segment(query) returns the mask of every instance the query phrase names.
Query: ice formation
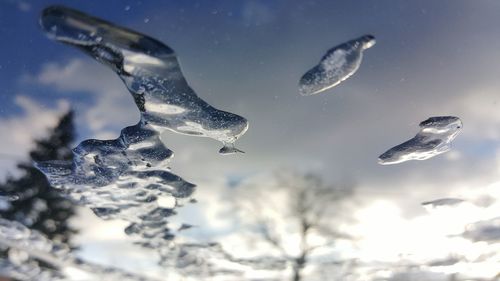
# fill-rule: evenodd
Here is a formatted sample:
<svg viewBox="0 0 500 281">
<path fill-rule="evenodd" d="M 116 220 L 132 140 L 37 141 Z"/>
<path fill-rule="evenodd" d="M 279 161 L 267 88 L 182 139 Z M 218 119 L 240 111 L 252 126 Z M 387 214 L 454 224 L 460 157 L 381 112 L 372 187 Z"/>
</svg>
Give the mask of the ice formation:
<svg viewBox="0 0 500 281">
<path fill-rule="evenodd" d="M 92 209 L 96 215 L 104 219 L 121 219 L 131 222 L 124 232 L 140 239 L 136 242 L 145 247 L 158 250 L 161 261 L 165 262 L 180 247 L 171 242 L 175 233 L 168 226 L 168 219 L 183 202 L 188 202 L 196 186 L 171 173 L 168 165 L 174 154 L 159 139 L 161 132 L 168 130 L 187 135 L 208 137 L 221 141 L 224 145 L 220 152 L 225 154 L 238 152 L 233 143 L 248 129 L 248 121 L 241 116 L 216 109 L 198 97 L 188 84 L 182 73 L 174 51 L 167 46 L 153 38 L 62 6 L 51 6 L 42 12 L 40 24 L 49 37 L 78 48 L 117 73 L 132 95 L 142 116 L 138 124 L 123 129 L 118 139 L 110 140 L 85 140 L 73 150 L 73 161 L 50 161 L 37 163 L 37 167 L 46 175 L 52 186 L 62 191 L 75 201 Z M 169 207 L 158 203 L 166 196 L 176 203 Z"/>
<path fill-rule="evenodd" d="M 150 280 L 144 277 L 122 271 L 114 268 L 104 267 L 79 260 L 70 253 L 70 249 L 64 244 L 60 244 L 48 239 L 40 233 L 30 229 L 17 222 L 7 220 L 0 218 L 0 248 L 9 248 L 7 258 L 0 259 L 0 276 L 9 277 L 18 280 L 35 280 L 39 281 L 70 280 L 106 280 L 115 281 Z"/>
<path fill-rule="evenodd" d="M 173 206 L 161 207 L 158 203 L 158 197 L 169 197 L 178 202 L 184 198 L 189 198 L 196 186 L 171 173 L 167 166 L 173 154 L 160 140 L 157 132 L 141 122 L 137 125 L 123 129 L 119 138 L 115 140 L 85 140 L 73 150 L 74 158 L 72 162 L 50 161 L 38 163 L 37 167 L 44 172 L 53 186 L 64 191 L 73 200 L 92 209 L 96 215 L 104 219 L 121 219 L 131 222 L 130 226 L 125 230 L 128 235 L 135 234 L 144 238 L 143 244 L 152 248 L 164 244 L 164 240 L 170 240 L 173 236 L 167 226 L 167 218 L 175 213 Z"/>
<path fill-rule="evenodd" d="M 433 201 L 422 202 L 421 204 L 424 206 L 438 207 L 443 206 L 453 206 L 461 203 L 465 201 L 463 199 L 455 198 L 440 198 L 442 199 L 431 200 Z"/>
<path fill-rule="evenodd" d="M 76 47 L 110 68 L 119 75 L 133 97 L 141 113 L 142 122 L 149 125 L 157 131 L 168 129 L 178 133 L 212 138 L 222 142 L 226 145 L 234 143 L 248 128 L 248 123 L 246 119 L 238 115 L 216 109 L 200 98 L 188 84 L 182 73 L 177 57 L 173 50 L 158 40 L 128 29 L 120 27 L 108 22 L 62 6 L 52 6 L 43 11 L 40 22 L 43 29 L 50 38 Z"/>
<path fill-rule="evenodd" d="M 379 164 L 386 165 L 399 163 L 411 160 L 425 160 L 435 156 L 449 151 L 451 147 L 451 143 L 459 133 L 462 127 L 462 122 L 458 117 L 448 116 L 440 116 L 438 117 L 431 117 L 419 124 L 421 130 L 415 137 L 405 142 L 390 149 L 381 155 L 379 157 Z"/>
<path fill-rule="evenodd" d="M 366 35 L 336 46 L 326 52 L 318 64 L 304 74 L 301 78 L 299 84 L 299 91 L 302 96 L 307 96 L 319 93 L 329 89 L 337 85 L 351 76 L 357 71 L 361 63 L 363 55 L 363 51 L 371 47 L 375 44 L 375 37 L 371 35 Z"/>
</svg>

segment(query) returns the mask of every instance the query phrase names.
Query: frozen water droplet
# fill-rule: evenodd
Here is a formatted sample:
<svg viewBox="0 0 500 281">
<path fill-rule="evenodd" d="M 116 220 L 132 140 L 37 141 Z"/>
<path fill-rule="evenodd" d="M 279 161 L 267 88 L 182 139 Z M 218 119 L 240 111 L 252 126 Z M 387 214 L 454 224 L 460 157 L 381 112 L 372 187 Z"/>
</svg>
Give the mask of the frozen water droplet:
<svg viewBox="0 0 500 281">
<path fill-rule="evenodd" d="M 354 74 L 360 66 L 362 59 L 364 50 L 372 47 L 375 43 L 375 38 L 371 35 L 366 35 L 359 38 L 346 42 L 331 49 L 324 55 L 319 64 L 315 66 L 304 74 L 299 81 L 299 91 L 302 96 L 307 96 L 319 93 L 329 89 L 339 84 Z"/>
<path fill-rule="evenodd" d="M 11 202 L 12 201 L 16 201 L 20 199 L 20 196 L 16 194 L 12 195 L 7 195 L 9 196 L 0 195 L 0 200 Z"/>
<path fill-rule="evenodd" d="M 144 23 L 149 23 L 150 19 L 149 18 L 145 18 L 144 21 Z"/>
<path fill-rule="evenodd" d="M 132 8 L 128 5 L 124 7 L 125 12 L 126 11 L 128 11 Z"/>
<path fill-rule="evenodd" d="M 440 198 L 442 199 L 438 199 L 421 203 L 424 206 L 438 207 L 443 206 L 451 206 L 459 204 L 465 201 L 463 199 L 453 198 Z"/>
<path fill-rule="evenodd" d="M 238 153 L 246 153 L 243 151 L 238 149 L 232 144 L 225 144 L 219 151 L 220 154 L 225 155 L 233 154 Z"/>
<path fill-rule="evenodd" d="M 441 116 L 439 117 L 432 117 L 420 123 L 421 130 L 415 137 L 405 142 L 390 149 L 381 155 L 379 157 L 379 164 L 386 165 L 399 163 L 411 160 L 425 160 L 435 156 L 449 151 L 452 142 L 462 129 L 462 122 L 458 117 L 448 116 Z"/>
<path fill-rule="evenodd" d="M 15 264 L 20 265 L 27 262 L 29 258 L 29 254 L 27 252 L 13 248 L 12 248 L 8 251 L 8 255 L 9 261 Z"/>
<path fill-rule="evenodd" d="M 190 229 L 194 226 L 189 224 L 184 224 L 184 223 L 178 228 L 177 232 L 178 230 L 179 232 L 185 230 Z"/>
</svg>

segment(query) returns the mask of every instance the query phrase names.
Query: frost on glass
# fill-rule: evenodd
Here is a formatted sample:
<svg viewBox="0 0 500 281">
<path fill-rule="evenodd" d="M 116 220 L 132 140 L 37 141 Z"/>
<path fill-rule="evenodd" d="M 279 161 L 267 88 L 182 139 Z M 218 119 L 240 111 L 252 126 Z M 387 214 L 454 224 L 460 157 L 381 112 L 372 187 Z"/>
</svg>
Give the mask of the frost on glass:
<svg viewBox="0 0 500 281">
<path fill-rule="evenodd" d="M 375 44 L 375 37 L 371 35 L 365 35 L 361 37 L 347 42 L 337 46 L 327 51 L 318 64 L 304 74 L 301 78 L 299 84 L 299 91 L 301 95 L 307 96 L 319 93 L 327 90 L 339 84 L 354 74 L 358 69 L 362 61 L 363 51 L 371 47 Z"/>
<path fill-rule="evenodd" d="M 0 276 L 4 276 L 12 278 L 16 280 L 35 280 L 39 281 L 70 280 L 106 280 L 115 281 L 150 280 L 144 277 L 129 273 L 113 268 L 101 266 L 82 261 L 72 255 L 69 248 L 64 244 L 54 242 L 35 230 L 31 230 L 17 222 L 7 220 L 0 218 L 0 246 L 9 248 L 6 258 L 0 258 Z"/>
<path fill-rule="evenodd" d="M 190 264 L 179 253 L 180 246 L 172 242 L 176 232 L 168 227 L 168 218 L 175 214 L 175 208 L 183 204 L 194 201 L 190 198 L 195 189 L 195 185 L 170 172 L 169 163 L 174 154 L 160 140 L 159 136 L 165 129 L 186 135 L 208 137 L 221 141 L 224 145 L 219 153 L 226 154 L 240 152 L 233 144 L 248 128 L 248 121 L 241 116 L 216 109 L 198 97 L 188 84 L 182 73 L 174 51 L 155 39 L 65 7 L 53 6 L 43 11 L 40 21 L 42 28 L 50 38 L 78 48 L 117 73 L 132 95 L 142 116 L 138 124 L 124 128 L 118 138 L 113 140 L 85 140 L 73 150 L 73 161 L 50 161 L 37 163 L 37 167 L 46 175 L 52 186 L 62 191 L 75 201 L 92 209 L 96 215 L 103 219 L 121 219 L 130 222 L 125 231 L 128 235 L 139 237 L 138 244 L 159 251 L 161 263 L 174 263 L 183 260 L 185 269 L 199 264 Z"/>
<path fill-rule="evenodd" d="M 425 160 L 435 156 L 449 151 L 451 147 L 451 143 L 460 132 L 462 128 L 462 122 L 458 117 L 448 116 L 440 116 L 438 117 L 431 117 L 419 124 L 420 130 L 415 137 L 405 142 L 390 149 L 381 155 L 379 157 L 379 163 L 383 165 L 395 164 L 411 160 Z"/>
<path fill-rule="evenodd" d="M 248 123 L 246 119 L 236 114 L 216 109 L 200 98 L 188 84 L 182 73 L 176 54 L 172 49 L 156 39 L 65 7 L 54 6 L 48 8 L 43 11 L 40 22 L 43 29 L 50 38 L 76 47 L 110 68 L 119 75 L 132 95 L 141 113 L 142 122 L 159 131 L 167 129 L 178 133 L 197 136 L 209 137 L 220 141 L 225 145 L 221 152 L 226 153 L 240 151 L 232 148 L 234 142 L 248 130 Z"/>
</svg>

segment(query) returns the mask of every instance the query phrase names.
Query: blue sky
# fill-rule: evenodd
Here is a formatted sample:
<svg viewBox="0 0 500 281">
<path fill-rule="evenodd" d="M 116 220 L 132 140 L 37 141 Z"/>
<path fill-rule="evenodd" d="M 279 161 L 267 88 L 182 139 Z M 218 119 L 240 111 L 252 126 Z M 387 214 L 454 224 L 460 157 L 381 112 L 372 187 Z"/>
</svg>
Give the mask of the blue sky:
<svg viewBox="0 0 500 281">
<path fill-rule="evenodd" d="M 202 197 L 223 200 L 210 192 L 231 181 L 242 181 L 283 168 L 313 170 L 333 182 L 355 182 L 359 185 L 357 195 L 365 208 L 378 210 L 377 199 L 392 203 L 406 220 L 425 214 L 419 202 L 447 196 L 476 196 L 500 177 L 500 121 L 499 108 L 500 39 L 498 35 L 500 2 L 492 0 L 476 1 L 459 0 L 453 1 L 228 1 L 61 1 L 57 2 L 158 38 L 176 51 L 185 76 L 198 95 L 215 107 L 242 115 L 250 121 L 250 129 L 236 144 L 247 154 L 224 157 L 217 154 L 220 145 L 212 140 L 165 133 L 161 137 L 176 154 L 172 164 L 173 171 L 200 187 L 200 206 L 216 208 Z M 2 41 L 0 56 L 0 134 L 0 153 L 17 156 L 0 160 L 1 175 L 13 170 L 15 160 L 27 153 L 32 138 L 42 136 L 46 128 L 54 123 L 58 114 L 70 106 L 76 109 L 79 140 L 91 137 L 115 138 L 120 129 L 137 121 L 139 115 L 130 95 L 115 74 L 75 49 L 47 39 L 38 26 L 38 15 L 51 1 L 28 2 L 0 0 L 0 34 Z M 330 91 L 310 97 L 300 97 L 297 88 L 298 79 L 305 71 L 315 65 L 328 48 L 364 34 L 374 34 L 378 43 L 366 52 L 358 73 Z M 451 152 L 425 161 L 409 162 L 394 166 L 379 166 L 376 157 L 387 149 L 415 136 L 420 121 L 439 115 L 455 115 L 462 119 L 465 128 L 455 141 Z M 211 223 L 207 217 L 198 219 L 208 227 Z M 204 214 L 204 210 L 187 210 L 186 213 Z"/>
</svg>

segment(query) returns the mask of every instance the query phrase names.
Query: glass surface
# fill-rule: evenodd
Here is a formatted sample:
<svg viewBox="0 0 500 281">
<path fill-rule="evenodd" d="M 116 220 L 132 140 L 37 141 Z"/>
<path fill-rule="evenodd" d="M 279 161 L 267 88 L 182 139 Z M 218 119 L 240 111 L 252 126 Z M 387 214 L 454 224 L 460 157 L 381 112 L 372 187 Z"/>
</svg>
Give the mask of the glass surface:
<svg viewBox="0 0 500 281">
<path fill-rule="evenodd" d="M 418 281 L 500 280 L 500 109 L 497 101 L 500 94 L 500 2 L 492 0 L 404 1 L 261 1 L 58 1 L 67 9 L 47 1 L 0 0 L 0 188 L 0 275 L 10 280 L 265 280 Z"/>
</svg>

